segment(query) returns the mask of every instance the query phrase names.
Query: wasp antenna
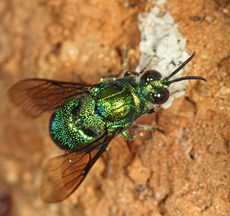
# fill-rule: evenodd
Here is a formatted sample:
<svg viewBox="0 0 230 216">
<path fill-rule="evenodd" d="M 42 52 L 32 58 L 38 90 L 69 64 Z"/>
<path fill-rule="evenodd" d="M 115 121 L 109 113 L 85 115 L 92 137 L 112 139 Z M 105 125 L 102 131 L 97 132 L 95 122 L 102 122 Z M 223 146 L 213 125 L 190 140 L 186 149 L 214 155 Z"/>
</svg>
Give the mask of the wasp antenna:
<svg viewBox="0 0 230 216">
<path fill-rule="evenodd" d="M 184 76 L 186 77 L 181 77 L 167 82 L 167 84 L 168 86 L 173 83 L 176 82 L 182 81 L 185 80 L 201 80 L 207 82 L 207 80 L 205 78 L 197 76 Z"/>
<path fill-rule="evenodd" d="M 192 55 L 184 62 L 176 69 L 167 77 L 164 79 L 167 80 L 167 81 L 177 73 L 183 68 L 192 60 L 196 53 L 195 50 Z"/>
</svg>

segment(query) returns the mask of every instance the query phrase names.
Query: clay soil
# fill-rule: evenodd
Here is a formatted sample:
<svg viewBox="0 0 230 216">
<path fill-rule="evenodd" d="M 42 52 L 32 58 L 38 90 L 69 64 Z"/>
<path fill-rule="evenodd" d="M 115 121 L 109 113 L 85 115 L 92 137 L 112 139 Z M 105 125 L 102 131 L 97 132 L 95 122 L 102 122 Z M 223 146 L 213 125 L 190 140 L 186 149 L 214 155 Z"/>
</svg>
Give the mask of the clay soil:
<svg viewBox="0 0 230 216">
<path fill-rule="evenodd" d="M 156 114 L 145 116 L 137 121 L 136 124 L 150 124 L 153 120 L 156 126 L 166 132 L 152 131 L 138 131 L 133 141 L 126 141 L 123 136 L 116 137 L 111 143 L 109 153 L 103 155 L 94 166 L 81 186 L 64 202 L 56 204 L 46 204 L 39 198 L 39 187 L 42 169 L 47 159 L 62 153 L 53 143 L 48 134 L 49 112 L 34 120 L 25 116 L 8 100 L 7 91 L 12 84 L 21 79 L 35 77 L 69 81 L 77 80 L 75 75 L 80 76 L 82 80 L 92 83 L 97 83 L 102 75 L 117 72 L 120 68 L 125 48 L 130 47 L 128 68 L 133 70 L 137 66 L 140 53 L 138 47 L 140 35 L 137 25 L 137 15 L 149 11 L 155 1 L 97 0 L 1 0 L 0 5 L 0 96 L 1 100 L 0 113 L 0 215 L 27 216 L 65 215 L 94 216 L 141 216 L 147 215 L 158 216 L 162 215 L 169 216 L 225 216 L 230 215 L 230 52 L 230 5 L 228 1 L 208 0 L 204 1 L 196 0 L 181 1 L 177 0 L 167 0 L 167 6 L 184 37 L 187 38 L 187 48 L 191 53 L 195 50 L 197 54 L 191 65 L 190 74 L 202 76 L 207 79 L 208 83 L 192 81 L 186 87 L 186 95 L 173 102 L 172 106 L 166 110 L 160 109 Z"/>
</svg>

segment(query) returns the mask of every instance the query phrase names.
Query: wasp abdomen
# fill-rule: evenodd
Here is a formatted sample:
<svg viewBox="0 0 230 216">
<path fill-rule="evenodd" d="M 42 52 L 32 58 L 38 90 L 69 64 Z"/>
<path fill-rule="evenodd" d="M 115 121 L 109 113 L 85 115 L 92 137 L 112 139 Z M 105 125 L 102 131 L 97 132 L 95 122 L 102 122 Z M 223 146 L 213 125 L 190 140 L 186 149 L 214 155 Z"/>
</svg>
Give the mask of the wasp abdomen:
<svg viewBox="0 0 230 216">
<path fill-rule="evenodd" d="M 54 142 L 62 149 L 68 150 L 74 149 L 78 150 L 82 148 L 93 142 L 103 133 L 105 129 L 105 125 L 100 116 L 95 113 L 95 101 L 91 97 L 87 96 L 83 96 L 83 97 L 73 100 L 69 102 L 64 106 L 56 110 L 51 117 L 50 122 L 49 131 L 50 129 L 50 135 Z"/>
</svg>

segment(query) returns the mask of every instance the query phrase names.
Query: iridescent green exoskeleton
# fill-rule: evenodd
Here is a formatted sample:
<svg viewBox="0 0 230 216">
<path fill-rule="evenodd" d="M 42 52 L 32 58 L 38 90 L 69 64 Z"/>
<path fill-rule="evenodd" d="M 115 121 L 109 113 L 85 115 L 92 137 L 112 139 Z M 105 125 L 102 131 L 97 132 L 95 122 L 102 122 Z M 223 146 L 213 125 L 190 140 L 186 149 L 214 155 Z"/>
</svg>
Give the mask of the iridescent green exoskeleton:
<svg viewBox="0 0 230 216">
<path fill-rule="evenodd" d="M 122 78 L 118 79 L 114 78 L 120 76 L 124 68 L 116 75 L 112 76 L 104 76 L 100 83 L 92 85 L 88 84 L 69 82 L 63 82 L 44 79 L 29 79 L 23 80 L 15 84 L 9 91 L 9 95 L 14 103 L 22 108 L 23 111 L 32 118 L 36 118 L 46 111 L 53 111 L 50 121 L 49 128 L 50 135 L 54 142 L 62 149 L 66 151 L 64 155 L 49 159 L 44 169 L 41 190 L 41 197 L 47 202 L 58 202 L 63 200 L 76 190 L 83 180 L 93 165 L 106 149 L 111 140 L 116 136 L 123 133 L 126 138 L 131 138 L 126 131 L 136 119 L 143 115 L 153 113 L 158 109 L 159 105 L 165 103 L 169 97 L 169 92 L 168 88 L 171 84 L 182 80 L 195 79 L 206 81 L 203 77 L 187 76 L 175 79 L 170 79 L 180 70 L 195 56 L 194 52 L 183 64 L 167 77 L 162 78 L 160 73 L 154 70 L 147 70 L 146 67 L 139 73 L 132 71 L 127 71 Z M 113 79 L 105 80 L 106 77 L 114 77 Z"/>
</svg>

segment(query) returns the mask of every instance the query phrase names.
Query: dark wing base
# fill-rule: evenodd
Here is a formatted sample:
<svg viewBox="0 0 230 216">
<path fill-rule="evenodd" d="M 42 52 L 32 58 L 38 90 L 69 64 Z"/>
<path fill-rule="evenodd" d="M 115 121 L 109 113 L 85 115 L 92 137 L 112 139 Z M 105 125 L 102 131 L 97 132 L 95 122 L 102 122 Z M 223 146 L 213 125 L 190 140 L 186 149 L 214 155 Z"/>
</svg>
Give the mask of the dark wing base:
<svg viewBox="0 0 230 216">
<path fill-rule="evenodd" d="M 92 85 L 70 82 L 66 82 L 56 81 L 44 79 L 26 79 L 20 81 L 11 87 L 8 92 L 9 96 L 14 104 L 20 107 L 25 114 L 33 118 L 40 116 L 43 112 L 56 109 L 73 98 L 79 97 L 84 94 L 89 94 L 89 87 Z"/>
</svg>

